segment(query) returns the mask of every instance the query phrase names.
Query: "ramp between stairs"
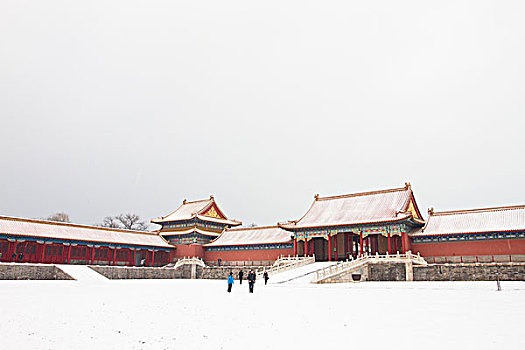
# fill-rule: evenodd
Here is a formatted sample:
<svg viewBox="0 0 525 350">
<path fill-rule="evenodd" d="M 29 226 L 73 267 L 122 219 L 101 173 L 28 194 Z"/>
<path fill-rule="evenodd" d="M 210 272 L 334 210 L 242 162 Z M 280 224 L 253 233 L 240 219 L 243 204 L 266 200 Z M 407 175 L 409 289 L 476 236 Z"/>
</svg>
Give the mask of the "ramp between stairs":
<svg viewBox="0 0 525 350">
<path fill-rule="evenodd" d="M 280 273 L 274 275 L 270 275 L 269 284 L 309 284 L 312 280 L 314 276 L 315 272 L 328 266 L 335 264 L 335 262 L 316 262 L 310 264 Z"/>
<path fill-rule="evenodd" d="M 69 265 L 61 264 L 55 266 L 76 280 L 81 282 L 88 281 L 108 281 L 108 279 L 102 275 L 85 265 Z"/>
</svg>

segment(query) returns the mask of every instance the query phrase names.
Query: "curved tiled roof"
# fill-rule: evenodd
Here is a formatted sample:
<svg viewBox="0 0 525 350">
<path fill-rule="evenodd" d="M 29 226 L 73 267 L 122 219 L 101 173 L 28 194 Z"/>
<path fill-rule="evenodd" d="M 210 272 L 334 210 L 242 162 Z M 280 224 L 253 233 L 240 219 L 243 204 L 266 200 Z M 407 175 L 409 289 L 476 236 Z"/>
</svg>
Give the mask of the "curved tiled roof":
<svg viewBox="0 0 525 350">
<path fill-rule="evenodd" d="M 289 229 L 350 225 L 388 222 L 404 220 L 413 216 L 408 210 L 411 200 L 414 203 L 417 219 L 422 219 L 415 202 L 410 184 L 407 183 L 405 187 L 385 190 L 344 195 L 325 197 L 320 197 L 316 196 L 314 201 L 307 213 L 301 219 L 282 224 L 279 226 Z"/>
<path fill-rule="evenodd" d="M 81 241 L 88 242 L 130 245 L 172 248 L 174 247 L 169 244 L 161 237 L 156 233 L 108 228 L 67 223 L 39 220 L 19 218 L 0 216 L 0 234 L 29 237 L 55 239 L 70 241 Z"/>
<path fill-rule="evenodd" d="M 217 237 L 222 233 L 219 233 L 211 231 L 202 230 L 196 227 L 193 227 L 186 230 L 174 231 L 161 231 L 160 233 L 163 237 L 167 237 L 181 235 L 185 235 L 189 234 L 196 233 L 209 236 L 213 236 Z"/>
<path fill-rule="evenodd" d="M 205 247 L 222 246 L 248 245 L 263 244 L 268 244 L 287 243 L 291 242 L 291 233 L 277 226 L 267 226 L 265 227 L 243 228 L 225 230 L 217 239 L 205 245 Z"/>
<path fill-rule="evenodd" d="M 243 223 L 232 220 L 228 220 L 222 211 L 217 206 L 213 196 L 208 199 L 188 202 L 184 200 L 181 206 L 173 212 L 163 217 L 156 218 L 151 220 L 152 223 L 158 223 L 174 221 L 179 221 L 190 220 L 194 218 L 198 218 L 205 221 L 210 221 L 227 225 L 237 226 Z M 203 215 L 213 204 L 225 219 L 212 217 Z"/>
<path fill-rule="evenodd" d="M 457 234 L 492 232 L 525 231 L 525 205 L 520 206 L 513 206 L 455 211 L 433 212 L 433 210 L 429 210 L 429 217 L 425 226 L 419 231 L 413 234 L 413 236 L 427 236 Z"/>
</svg>

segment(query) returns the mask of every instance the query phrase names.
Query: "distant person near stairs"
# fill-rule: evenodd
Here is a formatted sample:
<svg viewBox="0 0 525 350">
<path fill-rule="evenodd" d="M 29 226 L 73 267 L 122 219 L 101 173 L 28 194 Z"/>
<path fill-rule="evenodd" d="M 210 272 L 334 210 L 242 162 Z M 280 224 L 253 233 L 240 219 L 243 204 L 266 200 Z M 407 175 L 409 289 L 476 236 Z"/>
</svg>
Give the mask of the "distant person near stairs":
<svg viewBox="0 0 525 350">
<path fill-rule="evenodd" d="M 231 293 L 232 287 L 234 283 L 233 273 L 231 271 L 227 278 L 228 287 L 227 291 L 229 292 L 227 293 Z"/>
<path fill-rule="evenodd" d="M 266 270 L 263 275 L 264 281 L 265 281 L 265 285 L 267 285 L 267 282 L 269 278 L 268 272 Z"/>
<path fill-rule="evenodd" d="M 253 270 L 250 270 L 250 271 L 247 278 L 249 283 L 249 293 L 253 293 L 255 281 L 256 279 L 256 275 Z"/>
<path fill-rule="evenodd" d="M 240 270 L 238 274 L 238 276 L 240 284 L 242 284 L 244 274 L 242 270 Z"/>
</svg>

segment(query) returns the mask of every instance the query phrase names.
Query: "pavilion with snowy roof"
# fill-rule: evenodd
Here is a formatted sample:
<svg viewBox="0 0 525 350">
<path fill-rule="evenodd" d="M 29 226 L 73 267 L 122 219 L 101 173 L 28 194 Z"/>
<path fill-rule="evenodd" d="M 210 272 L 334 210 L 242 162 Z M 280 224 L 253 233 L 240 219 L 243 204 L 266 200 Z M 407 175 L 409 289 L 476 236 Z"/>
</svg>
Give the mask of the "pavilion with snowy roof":
<svg viewBox="0 0 525 350">
<path fill-rule="evenodd" d="M 294 245 L 291 233 L 275 225 L 276 226 L 270 226 L 226 229 L 219 237 L 208 244 L 204 245 L 205 251 L 206 261 L 218 261 L 219 258 L 223 261 L 250 261 L 271 262 L 277 260 L 280 255 L 292 255 Z"/>
<path fill-rule="evenodd" d="M 316 195 L 313 203 L 305 215 L 298 220 L 279 224 L 279 226 L 293 233 L 295 245 L 294 250 L 296 254 L 305 255 L 315 254 L 317 260 L 325 260 L 342 259 L 367 253 L 372 254 L 380 254 L 400 252 L 405 252 L 408 248 L 410 243 L 408 235 L 418 228 L 423 226 L 424 222 L 415 200 L 411 185 L 407 182 L 404 187 L 377 191 L 326 197 L 320 197 Z"/>
<path fill-rule="evenodd" d="M 241 225 L 242 223 L 237 221 L 228 219 L 221 209 L 220 210 L 212 194 L 209 199 L 194 201 L 190 201 L 184 200 L 181 206 L 173 212 L 165 216 L 153 219 L 150 222 L 161 225 L 160 235 L 172 244 L 176 245 L 205 244 L 218 237 L 225 228 Z"/>
<path fill-rule="evenodd" d="M 460 262 L 473 256 L 476 260 L 480 257 L 487 257 L 493 261 L 495 256 L 503 256 L 508 259 L 512 256 L 525 254 L 525 205 L 489 208 L 435 212 L 433 208 L 429 209 L 429 216 L 425 226 L 415 232 L 411 236 L 411 242 L 413 250 L 426 257 L 446 257 L 450 261 L 454 260 Z"/>
</svg>

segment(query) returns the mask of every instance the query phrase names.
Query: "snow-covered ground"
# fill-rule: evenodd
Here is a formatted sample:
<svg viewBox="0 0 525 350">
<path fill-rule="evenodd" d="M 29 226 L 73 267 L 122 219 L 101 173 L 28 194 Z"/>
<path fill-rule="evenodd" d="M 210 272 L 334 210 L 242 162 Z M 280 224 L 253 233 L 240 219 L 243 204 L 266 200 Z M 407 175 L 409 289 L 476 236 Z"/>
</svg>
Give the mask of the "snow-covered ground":
<svg viewBox="0 0 525 350">
<path fill-rule="evenodd" d="M 239 285 L 237 281 L 231 294 L 226 293 L 226 281 L 194 280 L 127 280 L 106 282 L 46 281 L 0 281 L 0 349 L 321 349 L 525 349 L 525 282 L 502 282 L 503 291 L 497 292 L 495 282 L 371 282 L 356 284 L 318 285 L 294 285 L 280 284 L 264 286 L 259 280 L 253 294 L 248 294 L 248 284 Z"/>
</svg>

